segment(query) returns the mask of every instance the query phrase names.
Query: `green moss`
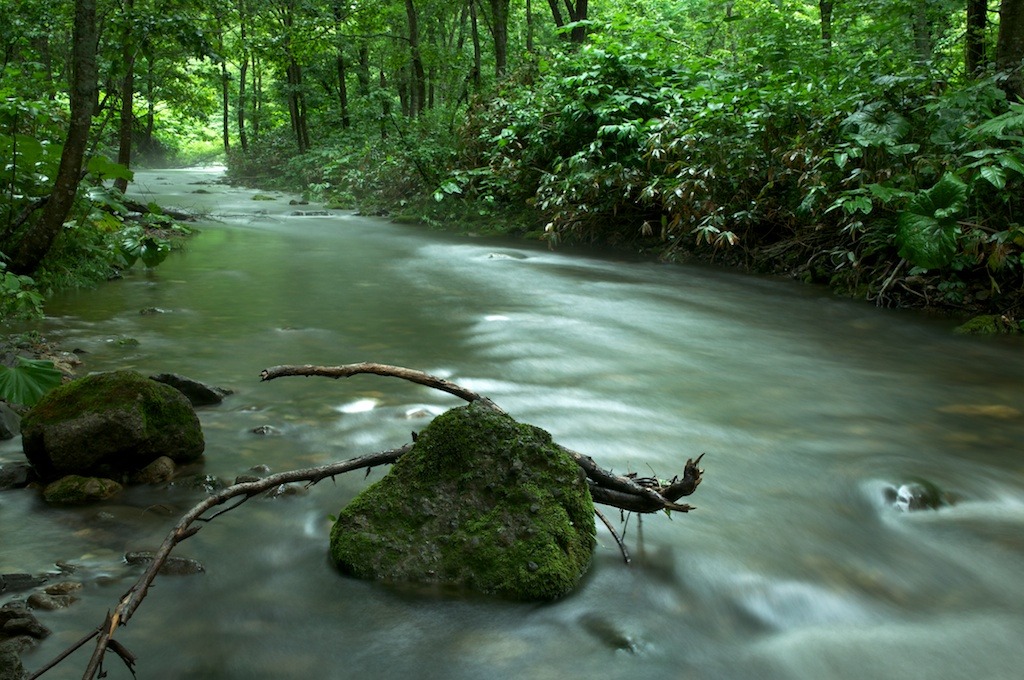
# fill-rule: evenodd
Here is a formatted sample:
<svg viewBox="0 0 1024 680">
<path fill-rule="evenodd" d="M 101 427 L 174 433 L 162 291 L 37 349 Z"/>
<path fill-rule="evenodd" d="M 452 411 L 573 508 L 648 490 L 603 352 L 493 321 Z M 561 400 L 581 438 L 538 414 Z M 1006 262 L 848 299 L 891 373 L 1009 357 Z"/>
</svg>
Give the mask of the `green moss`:
<svg viewBox="0 0 1024 680">
<path fill-rule="evenodd" d="M 1020 325 L 1010 321 L 1003 316 L 995 315 L 980 315 L 971 319 L 954 329 L 954 332 L 961 334 L 978 335 L 1017 334 L 1022 332 Z"/>
<path fill-rule="evenodd" d="M 23 448 L 30 462 L 45 477 L 52 478 L 67 474 L 90 474 L 97 470 L 135 470 L 143 467 L 159 456 L 166 455 L 179 464 L 197 459 L 203 452 L 205 445 L 199 421 L 186 397 L 170 386 L 153 381 L 132 370 L 89 375 L 51 390 L 22 420 Z"/>
<path fill-rule="evenodd" d="M 522 600 L 551 600 L 571 592 L 588 568 L 595 543 L 594 510 L 585 478 L 573 460 L 554 445 L 548 432 L 515 421 L 481 405 L 473 404 L 441 414 L 421 434 L 414 449 L 400 460 L 386 477 L 362 493 L 341 512 L 331 534 L 331 555 L 343 570 L 358 577 L 383 580 L 452 584 Z"/>
<path fill-rule="evenodd" d="M 111 479 L 74 475 L 68 475 L 46 486 L 43 493 L 44 498 L 48 503 L 65 505 L 90 503 L 105 500 L 111 498 L 122 490 L 121 485 Z"/>
</svg>

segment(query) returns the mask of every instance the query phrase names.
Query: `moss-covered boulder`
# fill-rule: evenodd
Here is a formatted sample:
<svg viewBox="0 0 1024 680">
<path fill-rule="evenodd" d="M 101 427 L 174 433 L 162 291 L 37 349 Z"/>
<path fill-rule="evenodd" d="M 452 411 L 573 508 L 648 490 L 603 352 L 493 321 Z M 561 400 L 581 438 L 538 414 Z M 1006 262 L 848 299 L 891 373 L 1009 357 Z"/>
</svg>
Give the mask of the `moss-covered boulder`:
<svg viewBox="0 0 1024 680">
<path fill-rule="evenodd" d="M 117 371 L 91 375 L 58 387 L 43 397 L 22 421 L 23 449 L 30 463 L 44 479 L 50 480 L 69 475 L 98 476 L 120 480 L 124 475 L 142 469 L 159 457 L 167 456 L 180 465 L 200 458 L 204 449 L 204 440 L 199 421 L 188 399 L 173 387 L 150 380 L 135 371 Z"/>
<path fill-rule="evenodd" d="M 570 593 L 588 569 L 595 544 L 594 509 L 585 476 L 574 460 L 552 443 L 550 434 L 538 428 L 520 423 L 485 406 L 475 403 L 440 414 L 420 435 L 412 450 L 403 456 L 384 478 L 361 493 L 340 514 L 331 532 L 331 556 L 344 572 L 363 578 L 395 582 L 453 585 L 521 600 L 551 600 Z"/>
<path fill-rule="evenodd" d="M 1021 324 L 1001 315 L 980 315 L 972 318 L 954 329 L 954 333 L 969 335 L 981 335 L 1020 334 L 1023 328 Z"/>
</svg>

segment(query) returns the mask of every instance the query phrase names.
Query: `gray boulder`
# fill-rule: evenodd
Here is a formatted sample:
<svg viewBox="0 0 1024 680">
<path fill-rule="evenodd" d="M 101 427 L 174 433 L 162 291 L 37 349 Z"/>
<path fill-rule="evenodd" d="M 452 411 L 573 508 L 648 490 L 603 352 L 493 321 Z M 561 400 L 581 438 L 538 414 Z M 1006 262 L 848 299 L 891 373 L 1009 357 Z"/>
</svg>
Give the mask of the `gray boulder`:
<svg viewBox="0 0 1024 680">
<path fill-rule="evenodd" d="M 20 433 L 20 417 L 8 404 L 0 402 L 0 440 L 5 440 L 10 439 Z"/>
<path fill-rule="evenodd" d="M 127 474 L 142 469 L 161 456 L 166 456 L 179 465 L 198 459 L 202 455 L 205 444 L 199 421 L 189 400 L 175 388 L 148 379 L 135 371 L 117 371 L 92 375 L 70 382 L 51 391 L 32 408 L 22 421 L 23 449 L 29 461 L 44 480 L 52 480 L 69 475 L 108 477 L 119 480 Z"/>
<path fill-rule="evenodd" d="M 162 373 L 151 376 L 152 380 L 169 385 L 183 393 L 194 406 L 201 406 L 219 404 L 225 396 L 232 394 L 232 390 L 211 386 L 193 379 L 173 373 Z"/>
</svg>

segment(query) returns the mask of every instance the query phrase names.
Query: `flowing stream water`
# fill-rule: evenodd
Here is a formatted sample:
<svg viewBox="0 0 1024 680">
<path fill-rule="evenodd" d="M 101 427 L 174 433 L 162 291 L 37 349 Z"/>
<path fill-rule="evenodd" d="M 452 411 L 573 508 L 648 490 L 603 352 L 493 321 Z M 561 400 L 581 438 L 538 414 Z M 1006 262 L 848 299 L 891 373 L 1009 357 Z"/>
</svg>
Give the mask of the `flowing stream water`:
<svg viewBox="0 0 1024 680">
<path fill-rule="evenodd" d="M 278 472 L 399 446 L 457 399 L 399 380 L 372 376 L 259 380 L 260 369 L 278 364 L 380 362 L 426 370 L 489 396 L 519 420 L 545 428 L 560 442 L 617 471 L 670 477 L 703 451 L 706 474 L 688 515 L 629 517 L 624 532 L 634 562 L 627 567 L 603 525 L 591 571 L 575 594 L 541 606 L 419 592 L 343 578 L 326 558 L 331 515 L 386 470 L 353 473 L 293 495 L 253 500 L 207 524 L 175 551 L 205 564 L 202 575 L 160 577 L 119 640 L 138 656 L 139 678 L 634 678 L 722 679 L 1019 678 L 1024 674 L 1024 347 L 1018 339 L 956 337 L 952 322 L 846 301 L 798 284 L 691 266 L 669 266 L 608 252 L 550 251 L 541 244 L 443 234 L 340 211 L 324 216 L 299 215 L 287 196 L 256 202 L 253 191 L 216 184 L 219 170 L 138 172 L 134 191 L 165 205 L 211 211 L 199 235 L 152 272 L 138 266 L 122 280 L 53 298 L 38 329 L 65 349 L 85 350 L 83 372 L 133 368 L 147 374 L 175 372 L 235 390 L 222 404 L 198 412 L 208 441 L 203 472 L 229 481 L 260 464 Z M 201 489 L 133 488 L 111 502 L 77 509 L 47 507 L 32 488 L 0 493 L 0 572 L 56 573 L 57 562 L 75 564 L 80 600 L 67 609 L 36 614 L 55 633 L 23 657 L 27 669 L 36 669 L 99 623 L 141 572 L 121 560 L 125 551 L 155 549 L 180 514 L 203 497 Z M 952 503 L 934 510 L 902 511 L 892 490 L 920 478 L 940 487 Z M 81 677 L 90 644 L 44 677 Z M 0 445 L 0 463 L 23 460 L 17 438 Z M 114 656 L 108 655 L 109 678 L 131 677 Z"/>
</svg>

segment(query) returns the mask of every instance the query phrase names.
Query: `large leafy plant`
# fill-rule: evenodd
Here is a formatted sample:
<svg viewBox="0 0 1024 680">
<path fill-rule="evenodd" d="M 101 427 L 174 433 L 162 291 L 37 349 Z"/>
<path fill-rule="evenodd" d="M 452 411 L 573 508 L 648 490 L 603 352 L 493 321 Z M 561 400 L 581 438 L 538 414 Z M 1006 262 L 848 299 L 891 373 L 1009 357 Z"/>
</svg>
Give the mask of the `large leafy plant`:
<svg viewBox="0 0 1024 680">
<path fill-rule="evenodd" d="M 62 373 L 55 368 L 52 361 L 29 359 L 19 356 L 14 366 L 0 366 L 0 397 L 7 402 L 27 406 L 33 406 L 48 391 L 61 384 L 62 380 Z"/>
<path fill-rule="evenodd" d="M 937 269 L 949 265 L 957 251 L 957 238 L 962 232 L 957 218 L 965 210 L 967 199 L 967 185 L 951 173 L 947 173 L 934 186 L 915 195 L 904 212 L 899 215 L 896 237 L 900 256 L 922 269 Z"/>
</svg>

